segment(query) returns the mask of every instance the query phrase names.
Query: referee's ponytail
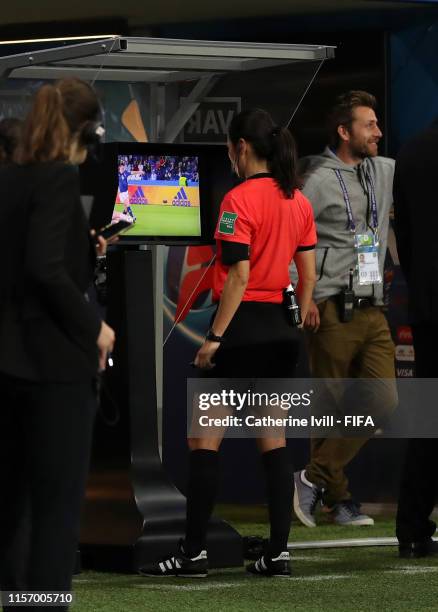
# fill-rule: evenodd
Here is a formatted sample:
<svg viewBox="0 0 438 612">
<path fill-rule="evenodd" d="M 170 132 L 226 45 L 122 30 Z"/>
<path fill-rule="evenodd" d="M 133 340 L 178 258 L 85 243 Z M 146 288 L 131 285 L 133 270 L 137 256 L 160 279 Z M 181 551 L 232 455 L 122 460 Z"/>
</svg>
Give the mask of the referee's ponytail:
<svg viewBox="0 0 438 612">
<path fill-rule="evenodd" d="M 298 186 L 297 167 L 297 158 L 295 142 L 291 132 L 285 127 L 276 126 L 268 112 L 262 109 L 252 109 L 243 111 L 234 117 L 229 128 L 228 137 L 232 144 L 236 146 L 240 138 L 250 143 L 256 156 L 260 159 L 267 161 L 268 167 L 282 192 L 286 198 L 292 198 L 295 190 Z"/>
</svg>

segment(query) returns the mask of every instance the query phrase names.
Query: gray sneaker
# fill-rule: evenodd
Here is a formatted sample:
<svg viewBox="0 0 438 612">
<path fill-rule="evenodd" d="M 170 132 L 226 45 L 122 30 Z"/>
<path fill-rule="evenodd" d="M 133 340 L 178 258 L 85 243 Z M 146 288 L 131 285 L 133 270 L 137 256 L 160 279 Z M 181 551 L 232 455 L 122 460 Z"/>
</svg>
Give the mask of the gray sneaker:
<svg viewBox="0 0 438 612">
<path fill-rule="evenodd" d="M 360 512 L 360 504 L 359 504 L 352 500 L 346 500 L 336 505 L 330 513 L 333 520 L 337 525 L 344 526 L 370 526 L 374 525 L 374 519 L 371 517 Z"/>
<path fill-rule="evenodd" d="M 316 527 L 314 515 L 317 503 L 321 498 L 323 490 L 306 479 L 305 470 L 302 470 L 294 473 L 294 499 L 293 501 L 294 511 L 298 519 L 307 527 Z"/>
</svg>

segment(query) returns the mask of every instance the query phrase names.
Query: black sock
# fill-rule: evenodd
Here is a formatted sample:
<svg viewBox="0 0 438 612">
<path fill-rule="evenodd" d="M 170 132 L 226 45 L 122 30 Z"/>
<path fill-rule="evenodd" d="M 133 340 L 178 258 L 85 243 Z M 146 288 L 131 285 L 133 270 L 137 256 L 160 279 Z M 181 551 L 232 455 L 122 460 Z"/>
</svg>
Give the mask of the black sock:
<svg viewBox="0 0 438 612">
<path fill-rule="evenodd" d="M 218 452 L 204 449 L 199 449 L 190 452 L 189 473 L 189 479 L 187 493 L 187 517 L 185 541 L 183 545 L 185 554 L 190 557 L 196 556 L 206 548 L 206 538 L 208 523 L 212 513 L 216 496 L 218 480 Z"/>
<path fill-rule="evenodd" d="M 267 491 L 270 526 L 270 540 L 266 554 L 271 558 L 275 558 L 282 552 L 286 551 L 291 521 L 293 494 L 293 473 L 288 450 L 285 446 L 266 452 L 262 455 L 267 481 Z"/>
</svg>

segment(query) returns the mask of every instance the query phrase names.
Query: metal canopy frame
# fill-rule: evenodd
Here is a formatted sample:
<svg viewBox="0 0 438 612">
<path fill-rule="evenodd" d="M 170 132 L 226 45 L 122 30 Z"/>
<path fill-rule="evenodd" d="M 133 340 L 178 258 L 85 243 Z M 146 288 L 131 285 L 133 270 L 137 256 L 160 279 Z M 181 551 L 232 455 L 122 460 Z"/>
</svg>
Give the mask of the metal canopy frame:
<svg viewBox="0 0 438 612">
<path fill-rule="evenodd" d="M 74 74 L 79 77 L 98 80 L 137 82 L 166 82 L 180 80 L 189 80 L 204 77 L 206 72 L 215 73 L 242 71 L 273 67 L 298 62 L 320 61 L 334 57 L 334 47 L 321 45 L 306 45 L 249 43 L 129 37 L 116 36 L 102 39 L 0 57 L 0 77 L 21 78 L 56 79 Z"/>
<path fill-rule="evenodd" d="M 151 85 L 149 111 L 163 106 L 166 95 L 166 85 L 191 80 L 194 84 L 193 90 L 165 125 L 161 120 L 160 128 L 152 128 L 152 139 L 158 141 L 173 142 L 189 118 L 196 112 L 202 99 L 206 97 L 221 76 L 230 73 L 277 67 L 300 62 L 321 62 L 334 57 L 335 47 L 322 45 L 306 45 L 209 41 L 112 36 L 101 39 L 30 51 L 0 57 L 0 78 L 49 80 L 73 76 L 94 82 L 99 81 L 123 82 L 138 86 L 147 83 Z M 9 45 L 18 50 L 24 47 L 18 43 Z"/>
<path fill-rule="evenodd" d="M 143 102 L 142 106 L 157 116 L 156 125 L 150 126 L 150 136 L 153 141 L 173 142 L 187 122 L 220 78 L 226 74 L 284 66 L 299 62 L 318 62 L 318 69 L 325 60 L 334 57 L 335 47 L 319 45 L 226 42 L 113 36 L 108 36 L 99 40 L 79 41 L 72 44 L 34 50 L 0 57 L 0 78 L 49 80 L 72 76 L 93 82 L 100 81 L 124 82 L 136 87 L 138 96 Z M 191 92 L 180 105 L 174 105 L 173 115 L 163 122 L 165 102 L 172 94 L 167 86 L 183 81 L 195 84 Z M 150 85 L 148 104 L 140 86 Z M 9 46 L 18 50 L 23 48 L 22 44 L 17 43 Z"/>
</svg>

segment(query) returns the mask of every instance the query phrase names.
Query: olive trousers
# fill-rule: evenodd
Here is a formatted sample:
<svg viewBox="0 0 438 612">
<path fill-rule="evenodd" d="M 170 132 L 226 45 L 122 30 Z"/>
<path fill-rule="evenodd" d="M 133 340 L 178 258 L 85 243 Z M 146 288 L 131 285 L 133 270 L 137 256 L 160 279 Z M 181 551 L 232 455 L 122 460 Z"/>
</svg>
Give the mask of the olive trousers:
<svg viewBox="0 0 438 612">
<path fill-rule="evenodd" d="M 397 404 L 397 393 L 395 381 L 394 346 L 387 321 L 380 307 L 374 306 L 354 310 L 352 321 L 346 323 L 340 322 L 336 300 L 331 298 L 319 304 L 320 318 L 320 327 L 316 333 L 308 332 L 308 344 L 311 372 L 314 378 L 341 379 L 360 379 L 357 401 L 362 404 L 360 413 L 371 415 L 376 425 L 392 413 Z M 315 484 L 324 487 L 324 502 L 326 506 L 331 507 L 340 502 L 351 498 L 345 473 L 345 468 L 374 433 L 372 429 L 367 436 L 345 437 L 311 438 L 311 457 L 306 469 L 307 478 Z M 349 403 L 335 400 L 336 406 L 327 409 L 334 411 L 340 418 L 348 409 Z M 365 379 L 373 379 L 369 384 L 369 388 L 364 394 Z"/>
</svg>

